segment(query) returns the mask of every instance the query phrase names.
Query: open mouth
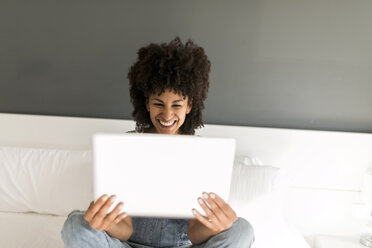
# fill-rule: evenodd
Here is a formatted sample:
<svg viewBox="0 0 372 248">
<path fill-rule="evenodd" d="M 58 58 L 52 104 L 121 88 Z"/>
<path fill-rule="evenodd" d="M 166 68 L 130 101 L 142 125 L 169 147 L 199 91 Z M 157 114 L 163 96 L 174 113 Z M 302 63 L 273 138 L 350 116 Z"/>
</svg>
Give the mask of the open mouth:
<svg viewBox="0 0 372 248">
<path fill-rule="evenodd" d="M 168 122 L 163 122 L 165 121 L 158 120 L 158 121 L 161 125 L 161 126 L 165 128 L 169 128 L 174 126 L 176 122 L 176 120 Z"/>
</svg>

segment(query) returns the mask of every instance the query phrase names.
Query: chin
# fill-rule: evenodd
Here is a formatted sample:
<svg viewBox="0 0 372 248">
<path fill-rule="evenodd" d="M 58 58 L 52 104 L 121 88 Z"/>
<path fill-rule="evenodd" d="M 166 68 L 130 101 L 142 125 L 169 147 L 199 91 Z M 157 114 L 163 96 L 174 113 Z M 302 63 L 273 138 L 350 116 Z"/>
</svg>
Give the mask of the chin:
<svg viewBox="0 0 372 248">
<path fill-rule="evenodd" d="M 168 130 L 161 128 L 157 128 L 157 132 L 160 134 L 177 134 L 177 129 L 175 130 L 171 129 L 173 130 Z"/>
<path fill-rule="evenodd" d="M 163 131 L 158 133 L 163 134 L 172 134 L 170 135 L 174 134 L 177 134 L 177 132 L 171 131 Z"/>
</svg>

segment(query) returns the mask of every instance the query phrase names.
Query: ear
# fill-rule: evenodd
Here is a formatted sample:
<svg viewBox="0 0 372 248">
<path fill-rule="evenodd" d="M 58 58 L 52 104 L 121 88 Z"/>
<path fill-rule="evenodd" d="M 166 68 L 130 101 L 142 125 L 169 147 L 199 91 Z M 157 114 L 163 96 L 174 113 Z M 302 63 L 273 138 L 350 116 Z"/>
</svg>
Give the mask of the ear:
<svg viewBox="0 0 372 248">
<path fill-rule="evenodd" d="M 193 105 L 188 105 L 186 110 L 186 114 L 189 114 L 191 112 L 192 106 Z"/>
</svg>

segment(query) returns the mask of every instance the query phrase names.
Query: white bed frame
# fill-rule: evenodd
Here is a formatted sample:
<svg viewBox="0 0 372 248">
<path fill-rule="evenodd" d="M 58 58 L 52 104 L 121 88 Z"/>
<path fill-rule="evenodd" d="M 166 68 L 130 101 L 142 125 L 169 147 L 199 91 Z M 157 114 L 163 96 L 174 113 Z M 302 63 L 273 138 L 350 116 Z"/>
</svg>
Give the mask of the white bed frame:
<svg viewBox="0 0 372 248">
<path fill-rule="evenodd" d="M 307 241 L 312 245 L 314 236 L 319 234 L 358 235 L 364 227 L 365 221 L 360 215 L 364 208 L 359 199 L 363 174 L 372 164 L 372 134 L 323 131 L 316 131 L 234 126 L 213 125 L 207 125 L 202 129 L 196 132 L 204 136 L 235 137 L 237 141 L 237 154 L 260 158 L 264 165 L 271 165 L 277 167 L 291 176 L 290 189 L 284 200 L 284 213 L 287 221 L 301 231 Z M 134 129 L 135 123 L 129 120 L 122 120 L 87 118 L 29 115 L 0 113 L 0 145 L 44 147 L 75 149 L 91 149 L 91 135 L 96 132 L 123 132 Z"/>
</svg>

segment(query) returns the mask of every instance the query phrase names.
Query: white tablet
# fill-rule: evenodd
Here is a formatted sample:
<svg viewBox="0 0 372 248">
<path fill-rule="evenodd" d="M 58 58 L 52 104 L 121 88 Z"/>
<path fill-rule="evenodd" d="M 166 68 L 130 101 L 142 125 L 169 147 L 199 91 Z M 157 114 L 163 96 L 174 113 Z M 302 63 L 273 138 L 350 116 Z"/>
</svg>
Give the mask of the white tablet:
<svg viewBox="0 0 372 248">
<path fill-rule="evenodd" d="M 192 207 L 204 215 L 204 212 L 197 202 L 197 198 L 201 196 L 203 192 L 215 192 L 227 202 L 229 194 L 235 149 L 235 140 L 228 138 L 215 138 L 186 135 L 140 134 L 132 133 L 128 134 L 94 134 L 93 139 L 94 163 L 93 176 L 94 180 L 94 199 L 96 200 L 103 194 L 110 195 L 114 194 L 118 197 L 109 210 L 110 212 L 118 202 L 122 201 L 124 206 L 121 212 L 126 212 L 130 216 L 178 218 L 193 218 Z"/>
</svg>

